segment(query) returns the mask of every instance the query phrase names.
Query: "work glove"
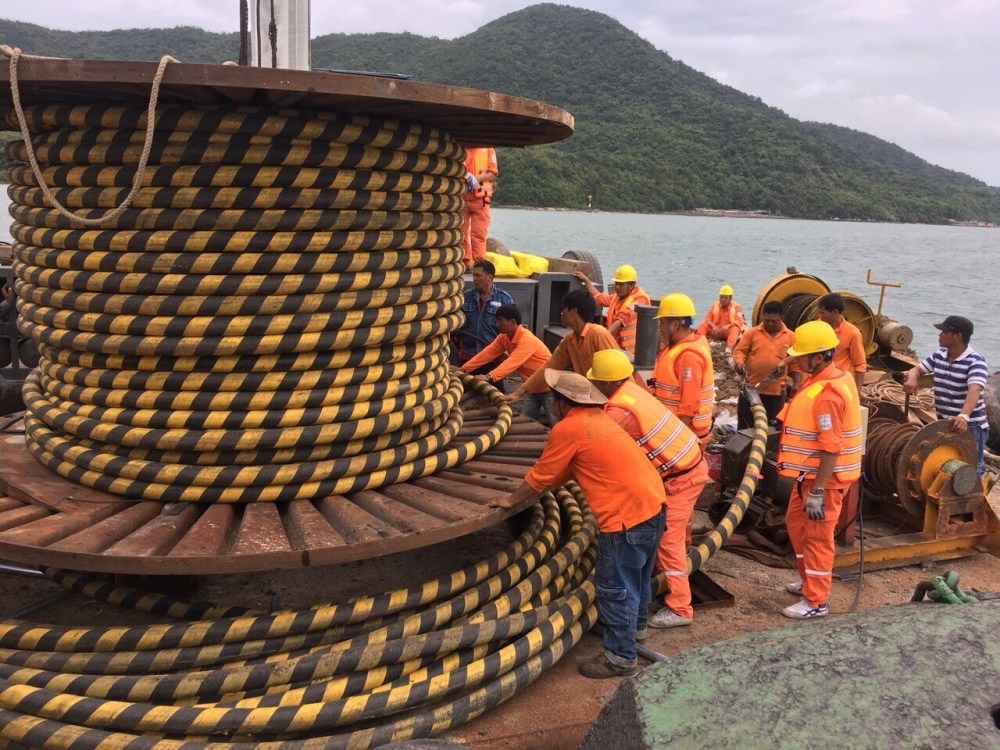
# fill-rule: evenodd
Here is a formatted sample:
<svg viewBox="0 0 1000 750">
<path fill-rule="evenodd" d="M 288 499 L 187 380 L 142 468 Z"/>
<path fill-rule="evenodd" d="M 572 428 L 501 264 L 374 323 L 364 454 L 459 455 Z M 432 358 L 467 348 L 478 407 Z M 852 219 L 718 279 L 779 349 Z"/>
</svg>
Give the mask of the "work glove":
<svg viewBox="0 0 1000 750">
<path fill-rule="evenodd" d="M 464 180 L 465 179 L 467 186 L 466 193 L 471 193 L 475 191 L 479 186 L 479 182 L 474 175 L 470 173 L 466 173 Z"/>
<path fill-rule="evenodd" d="M 813 490 L 807 494 L 804 507 L 806 515 L 810 520 L 817 521 L 824 520 L 825 516 L 824 509 L 824 492 Z"/>
</svg>

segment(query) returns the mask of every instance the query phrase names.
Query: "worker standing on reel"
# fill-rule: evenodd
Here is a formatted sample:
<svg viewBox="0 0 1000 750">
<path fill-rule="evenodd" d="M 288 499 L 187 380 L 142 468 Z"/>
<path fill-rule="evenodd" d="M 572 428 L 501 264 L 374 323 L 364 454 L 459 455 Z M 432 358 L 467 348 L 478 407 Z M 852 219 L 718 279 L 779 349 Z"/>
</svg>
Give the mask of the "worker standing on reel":
<svg viewBox="0 0 1000 750">
<path fill-rule="evenodd" d="M 692 330 L 695 307 L 689 296 L 672 292 L 661 299 L 656 317 L 659 321 L 659 333 L 665 345 L 655 364 L 652 384 L 656 398 L 681 419 L 698 437 L 702 444 L 707 444 L 710 437 L 715 397 L 714 371 L 711 353 L 706 338 Z"/>
<path fill-rule="evenodd" d="M 612 280 L 614 284 L 614 293 L 605 293 L 598 290 L 586 275 L 579 270 L 572 274 L 585 285 L 588 291 L 593 297 L 597 306 L 607 308 L 606 327 L 615 338 L 619 345 L 629 356 L 634 358 L 636 342 L 637 314 L 635 308 L 636 304 L 650 305 L 650 298 L 637 284 L 637 273 L 633 266 L 626 264 L 617 269 Z"/>
<path fill-rule="evenodd" d="M 733 300 L 733 288 L 727 284 L 719 289 L 718 301 L 715 301 L 696 331 L 701 335 L 726 342 L 727 348 L 731 353 L 746 327 L 745 319 L 741 306 Z"/>
<path fill-rule="evenodd" d="M 490 507 L 512 508 L 548 489 L 554 489 L 575 478 L 596 518 L 599 532 L 596 568 L 596 605 L 605 628 L 602 654 L 578 667 L 581 674 L 592 679 L 634 675 L 637 670 L 636 641 L 645 639 L 651 591 L 650 583 L 658 543 L 664 528 L 664 490 L 660 478 L 636 443 L 600 408 L 607 400 L 583 375 L 566 371 L 544 370 L 544 380 L 553 390 L 554 408 L 560 420 L 551 430 L 542 454 L 514 492 L 488 501 Z"/>
<path fill-rule="evenodd" d="M 464 258 L 467 267 L 472 267 L 475 262 L 485 260 L 487 239 L 490 222 L 490 205 L 494 189 L 494 181 L 498 175 L 498 167 L 495 149 L 488 148 L 470 148 L 466 150 L 465 164 L 467 189 L 463 196 L 465 201 L 463 238 L 465 251 Z"/>
<path fill-rule="evenodd" d="M 686 532 L 697 500 L 709 477 L 709 468 L 696 435 L 650 393 L 633 381 L 633 366 L 623 351 L 606 350 L 595 353 L 592 366 L 586 375 L 608 399 L 604 411 L 635 440 L 661 478 L 666 495 L 666 526 L 658 546 L 655 571 L 664 573 L 669 587 L 662 607 L 648 622 L 650 628 L 669 628 L 691 624 L 694 612 L 691 603 L 691 593 L 687 569 Z"/>
<path fill-rule="evenodd" d="M 793 619 L 808 619 L 827 616 L 835 549 L 834 538 L 844 496 L 852 483 L 860 477 L 862 462 L 862 428 L 859 398 L 853 376 L 834 365 L 834 357 L 839 341 L 832 327 L 823 321 L 811 321 L 798 326 L 789 352 L 805 377 L 804 383 L 778 416 L 783 425 L 777 461 L 779 475 L 797 479 L 785 516 L 788 534 L 796 559 L 800 580 L 785 586 L 787 592 L 802 596 L 799 602 L 784 609 L 782 614 Z"/>
</svg>

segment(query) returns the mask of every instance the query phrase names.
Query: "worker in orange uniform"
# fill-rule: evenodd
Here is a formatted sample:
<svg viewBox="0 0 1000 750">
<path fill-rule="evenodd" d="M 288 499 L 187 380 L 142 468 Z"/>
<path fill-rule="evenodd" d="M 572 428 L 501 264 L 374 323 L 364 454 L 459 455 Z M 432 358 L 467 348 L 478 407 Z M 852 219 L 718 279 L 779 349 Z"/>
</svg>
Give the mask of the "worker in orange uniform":
<svg viewBox="0 0 1000 750">
<path fill-rule="evenodd" d="M 594 353 L 606 349 L 617 349 L 618 345 L 607 329 L 598 324 L 590 323 L 596 312 L 596 304 L 590 294 L 583 288 L 576 288 L 563 297 L 560 316 L 560 323 L 570 329 L 557 346 L 548 361 L 513 392 L 502 397 L 508 402 L 516 401 L 526 393 L 538 394 L 545 388 L 544 369 L 563 370 L 569 368 L 583 376 L 591 366 Z M 550 428 L 558 417 L 550 413 L 549 422 Z"/>
<path fill-rule="evenodd" d="M 606 327 L 615 338 L 619 346 L 633 358 L 635 354 L 637 318 L 636 304 L 650 305 L 650 298 L 637 284 L 637 273 L 633 266 L 626 264 L 617 269 L 612 280 L 614 284 L 614 293 L 604 293 L 597 289 L 587 276 L 582 271 L 577 271 L 572 274 L 585 285 L 587 290 L 593 297 L 597 306 L 607 308 Z"/>
<path fill-rule="evenodd" d="M 721 286 L 717 301 L 715 301 L 697 330 L 699 334 L 713 339 L 724 341 L 731 352 L 746 327 L 745 319 L 741 306 L 733 300 L 733 289 L 729 284 Z"/>
<path fill-rule="evenodd" d="M 651 591 L 650 583 L 658 543 L 664 528 L 664 490 L 660 478 L 636 443 L 600 409 L 607 399 L 581 374 L 564 371 L 544 370 L 545 381 L 553 390 L 554 408 L 561 418 L 550 432 L 542 454 L 513 493 L 488 501 L 491 507 L 515 508 L 547 489 L 554 489 L 574 477 L 596 518 L 599 532 L 596 568 L 596 605 L 604 626 L 603 653 L 579 666 L 580 673 L 589 678 L 627 677 L 637 671 L 636 641 L 645 639 Z"/>
<path fill-rule="evenodd" d="M 800 601 L 782 610 L 785 616 L 796 619 L 823 618 L 828 612 L 827 600 L 831 586 L 835 551 L 834 538 L 844 496 L 852 483 L 860 477 L 862 461 L 862 426 L 859 398 L 853 376 L 837 367 L 834 360 L 839 340 L 832 327 L 822 321 L 810 321 L 796 328 L 793 345 L 788 351 L 806 377 L 802 386 L 785 407 L 779 417 L 783 424 L 777 461 L 779 475 L 797 479 L 786 513 L 786 526 L 796 559 L 800 580 L 786 585 L 787 592 L 802 596 Z"/>
<path fill-rule="evenodd" d="M 693 613 L 687 567 L 686 530 L 692 517 L 696 501 L 709 478 L 709 468 L 696 435 L 650 393 L 633 381 L 633 366 L 624 351 L 606 350 L 595 353 L 592 366 L 587 376 L 608 399 L 604 411 L 636 441 L 660 476 L 666 493 L 666 527 L 659 543 L 655 570 L 666 575 L 668 587 L 663 606 L 648 622 L 650 628 L 668 628 L 692 624 Z"/>
<path fill-rule="evenodd" d="M 462 371 L 470 373 L 494 361 L 500 362 L 489 373 L 475 375 L 475 379 L 495 384 L 516 371 L 525 381 L 550 359 L 551 353 L 544 343 L 529 330 L 523 327 L 521 314 L 517 305 L 508 303 L 500 306 L 496 313 L 496 325 L 500 333 L 493 341 L 461 366 Z M 541 392 L 526 394 L 522 414 L 537 421 L 540 415 L 540 410 L 544 407 L 547 414 L 551 413 L 551 394 L 547 385 Z"/>
<path fill-rule="evenodd" d="M 490 204 L 494 189 L 494 181 L 498 175 L 498 165 L 494 148 L 467 148 L 465 162 L 467 190 L 464 195 L 465 203 L 464 214 L 464 231 L 463 236 L 466 266 L 471 267 L 474 262 L 486 259 L 486 244 L 490 219 Z"/>
<path fill-rule="evenodd" d="M 654 395 L 697 435 L 702 444 L 707 444 L 710 436 L 715 398 L 714 371 L 710 349 L 705 338 L 691 329 L 695 310 L 692 300 L 684 294 L 671 293 L 661 299 L 656 317 L 659 321 L 659 333 L 666 346 L 658 356 L 653 373 Z"/>
<path fill-rule="evenodd" d="M 819 298 L 817 315 L 820 320 L 829 324 L 837 336 L 838 342 L 834 363 L 838 368 L 853 375 L 858 391 L 861 389 L 867 369 L 867 360 L 862 336 L 858 328 L 844 318 L 845 300 L 839 293 L 829 293 Z"/>
<path fill-rule="evenodd" d="M 746 382 L 757 390 L 768 417 L 768 421 L 773 423 L 785 402 L 785 389 L 787 377 L 791 375 L 794 383 L 793 390 L 798 390 L 802 375 L 795 370 L 788 371 L 784 364 L 788 349 L 794 338 L 793 332 L 785 326 L 782 316 L 783 306 L 780 301 L 773 300 L 764 304 L 760 324 L 747 330 L 741 338 L 733 354 L 734 371 L 746 378 Z M 754 423 L 750 403 L 741 390 L 738 400 L 738 430 L 752 427 Z"/>
</svg>

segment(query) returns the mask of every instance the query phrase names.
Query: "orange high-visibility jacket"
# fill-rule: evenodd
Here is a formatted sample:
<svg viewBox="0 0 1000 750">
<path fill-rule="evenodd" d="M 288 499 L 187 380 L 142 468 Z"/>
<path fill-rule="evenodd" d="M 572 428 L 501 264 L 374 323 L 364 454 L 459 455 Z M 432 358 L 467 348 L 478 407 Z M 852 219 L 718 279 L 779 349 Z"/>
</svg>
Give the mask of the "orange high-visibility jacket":
<svg viewBox="0 0 1000 750">
<path fill-rule="evenodd" d="M 627 410 L 636 419 L 642 435 L 636 442 L 642 447 L 654 467 L 663 479 L 688 471 L 700 462 L 702 453 L 698 438 L 677 416 L 662 404 L 650 393 L 631 381 L 625 381 L 609 399 L 604 408 L 615 407 Z"/>
<path fill-rule="evenodd" d="M 716 300 L 705 317 L 705 321 L 710 321 L 717 326 L 732 324 L 736 324 L 742 332 L 746 327 L 745 318 L 740 305 L 734 301 L 731 300 L 728 308 L 724 311 L 718 300 Z"/>
<path fill-rule="evenodd" d="M 466 171 L 477 177 L 481 171 L 486 171 L 498 173 L 498 167 L 495 150 L 491 148 L 471 148 L 466 151 L 465 167 Z M 489 205 L 494 191 L 493 181 L 487 181 L 479 185 L 472 194 L 465 195 L 466 200 L 480 200 Z"/>
<path fill-rule="evenodd" d="M 623 323 L 622 327 L 615 337 L 622 349 L 634 355 L 636 342 L 637 315 L 634 309 L 636 304 L 650 305 L 650 297 L 637 285 L 628 294 L 624 299 L 615 294 L 600 294 L 595 298 L 598 304 L 607 306 L 606 327 L 610 328 L 615 321 L 620 318 Z"/>
<path fill-rule="evenodd" d="M 862 430 L 860 405 L 853 375 L 833 367 L 829 367 L 803 385 L 778 416 L 784 422 L 777 457 L 780 476 L 814 478 L 818 469 L 822 452 L 819 446 L 820 429 L 815 412 L 816 403 L 827 389 L 832 389 L 844 402 L 841 416 L 842 446 L 836 460 L 834 475 L 839 482 L 850 483 L 860 477 L 862 462 Z"/>
<path fill-rule="evenodd" d="M 704 361 L 704 365 L 697 412 L 691 416 L 691 429 L 700 438 L 706 438 L 710 432 L 715 398 L 714 370 L 712 363 L 711 351 L 704 336 L 693 335 L 661 352 L 654 369 L 654 396 L 680 417 L 682 374 L 678 372 L 677 361 L 680 356 L 689 351 L 697 353 Z"/>
</svg>

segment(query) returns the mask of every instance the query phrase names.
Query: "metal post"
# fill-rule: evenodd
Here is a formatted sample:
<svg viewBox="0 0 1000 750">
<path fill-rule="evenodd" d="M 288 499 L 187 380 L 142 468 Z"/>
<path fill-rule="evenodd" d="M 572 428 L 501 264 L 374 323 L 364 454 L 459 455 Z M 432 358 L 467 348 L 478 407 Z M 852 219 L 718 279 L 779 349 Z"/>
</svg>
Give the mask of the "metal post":
<svg viewBox="0 0 1000 750">
<path fill-rule="evenodd" d="M 658 325 L 654 317 L 658 308 L 654 306 L 637 304 L 635 308 L 637 315 L 636 346 L 634 365 L 637 369 L 653 369 L 656 360 L 658 336 Z"/>
</svg>

